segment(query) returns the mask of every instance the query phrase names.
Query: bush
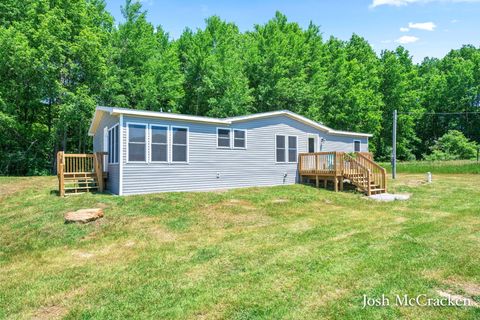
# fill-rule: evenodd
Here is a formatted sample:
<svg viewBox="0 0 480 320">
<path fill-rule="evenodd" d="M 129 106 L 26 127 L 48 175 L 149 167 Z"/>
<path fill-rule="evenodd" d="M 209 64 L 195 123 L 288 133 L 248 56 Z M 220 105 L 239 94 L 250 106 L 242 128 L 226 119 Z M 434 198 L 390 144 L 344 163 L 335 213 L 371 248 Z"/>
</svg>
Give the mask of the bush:
<svg viewBox="0 0 480 320">
<path fill-rule="evenodd" d="M 437 140 L 435 144 L 431 149 L 432 153 L 428 155 L 424 156 L 425 160 L 433 161 L 436 160 L 468 160 L 475 159 L 477 154 L 477 149 L 478 147 L 476 143 L 468 140 L 463 134 L 462 132 L 455 130 L 450 130 L 439 139 Z"/>
</svg>

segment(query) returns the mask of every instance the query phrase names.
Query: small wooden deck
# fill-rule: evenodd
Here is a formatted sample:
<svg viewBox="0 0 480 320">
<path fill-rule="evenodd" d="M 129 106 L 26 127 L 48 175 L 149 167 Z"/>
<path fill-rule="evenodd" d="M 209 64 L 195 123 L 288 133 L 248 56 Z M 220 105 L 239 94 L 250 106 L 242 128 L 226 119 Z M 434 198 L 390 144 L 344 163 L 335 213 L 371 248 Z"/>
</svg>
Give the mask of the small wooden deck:
<svg viewBox="0 0 480 320">
<path fill-rule="evenodd" d="M 357 187 L 357 189 L 369 195 L 387 192 L 386 170 L 373 161 L 372 153 L 359 152 L 350 154 L 343 152 L 317 152 L 315 153 L 303 153 L 299 154 L 299 174 L 302 181 L 307 180 L 314 179 L 317 187 L 319 188 L 321 181 L 326 189 L 328 181 L 332 181 L 335 191 L 343 190 L 345 181 L 349 182 Z"/>
<path fill-rule="evenodd" d="M 92 154 L 67 154 L 61 151 L 57 153 L 57 174 L 59 182 L 59 195 L 64 196 L 68 194 L 74 194 L 96 190 L 96 191 L 104 192 L 105 181 L 107 174 L 103 169 L 103 165 L 105 152 L 99 152 Z"/>
</svg>

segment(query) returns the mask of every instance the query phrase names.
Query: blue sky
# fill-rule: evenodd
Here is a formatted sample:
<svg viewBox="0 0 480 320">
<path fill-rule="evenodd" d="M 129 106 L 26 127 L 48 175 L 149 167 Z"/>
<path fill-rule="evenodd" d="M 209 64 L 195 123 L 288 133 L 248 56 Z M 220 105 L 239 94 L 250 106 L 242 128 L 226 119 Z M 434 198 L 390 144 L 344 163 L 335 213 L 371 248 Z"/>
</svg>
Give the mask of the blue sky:
<svg viewBox="0 0 480 320">
<path fill-rule="evenodd" d="M 275 11 L 279 10 L 287 16 L 290 21 L 295 21 L 305 28 L 311 20 L 320 27 L 325 39 L 331 35 L 347 41 L 353 32 L 366 38 L 378 53 L 383 49 L 392 49 L 401 44 L 409 50 L 417 63 L 425 57 L 442 57 L 451 49 L 459 48 L 463 44 L 480 45 L 480 0 L 360 0 L 354 1 L 326 0 L 322 1 L 304 0 L 289 1 L 282 0 L 253 1 L 249 0 L 225 1 L 163 0 L 142 0 L 143 8 L 148 11 L 148 20 L 155 25 L 160 25 L 176 39 L 186 27 L 193 29 L 204 27 L 204 19 L 212 15 L 219 15 L 222 19 L 233 22 L 243 31 L 251 30 L 255 24 L 263 24 L 274 16 Z M 108 11 L 112 13 L 117 22 L 122 21 L 120 7 L 125 0 L 106 0 Z"/>
</svg>

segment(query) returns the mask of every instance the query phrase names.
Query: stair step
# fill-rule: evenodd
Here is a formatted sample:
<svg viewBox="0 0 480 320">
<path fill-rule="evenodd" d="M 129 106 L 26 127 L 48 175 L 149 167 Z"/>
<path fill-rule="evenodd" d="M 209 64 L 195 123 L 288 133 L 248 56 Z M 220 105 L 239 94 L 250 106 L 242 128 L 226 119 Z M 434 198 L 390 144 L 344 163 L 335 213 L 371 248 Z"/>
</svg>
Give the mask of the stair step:
<svg viewBox="0 0 480 320">
<path fill-rule="evenodd" d="M 68 190 L 81 190 L 88 189 L 86 190 L 93 189 L 98 189 L 98 186 L 92 186 L 90 187 L 67 187 L 65 188 L 66 192 Z"/>
</svg>

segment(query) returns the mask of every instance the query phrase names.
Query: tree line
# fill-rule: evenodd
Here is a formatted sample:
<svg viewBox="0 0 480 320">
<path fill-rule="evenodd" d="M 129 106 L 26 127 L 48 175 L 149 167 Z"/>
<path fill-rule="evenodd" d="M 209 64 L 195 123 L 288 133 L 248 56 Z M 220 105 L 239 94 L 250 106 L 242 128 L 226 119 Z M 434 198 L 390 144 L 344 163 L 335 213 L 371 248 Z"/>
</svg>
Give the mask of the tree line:
<svg viewBox="0 0 480 320">
<path fill-rule="evenodd" d="M 480 115 L 472 112 L 480 111 L 480 49 L 470 45 L 451 51 L 443 58 L 426 58 L 419 64 L 414 63 L 408 51 L 400 46 L 394 50 L 383 50 L 379 56 L 364 38 L 354 33 L 347 42 L 334 37 L 324 39 L 319 26 L 312 23 L 305 29 L 278 12 L 265 24 L 253 26 L 250 31 L 240 32 L 237 26 L 216 16 L 206 19 L 204 28 L 193 30 L 187 28 L 178 39 L 172 39 L 162 27 L 151 25 L 140 3 L 129 0 L 122 6 L 123 20 L 116 25 L 103 0 L 3 0 L 0 7 L 0 174 L 46 174 L 54 171 L 56 151 L 82 153 L 91 151 L 92 144 L 87 132 L 96 105 L 102 105 L 220 117 L 287 109 L 337 129 L 373 133 L 369 148 L 379 160 L 389 160 L 391 148 L 392 112 L 398 110 L 398 158 L 405 160 L 420 159 L 430 154 L 436 140 L 450 130 L 458 130 L 474 141 L 480 141 Z"/>
</svg>

